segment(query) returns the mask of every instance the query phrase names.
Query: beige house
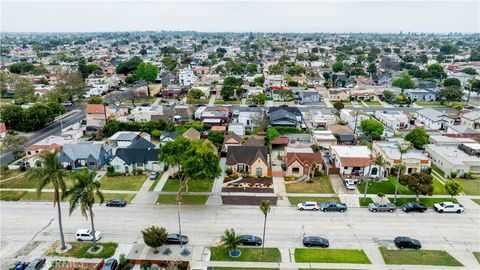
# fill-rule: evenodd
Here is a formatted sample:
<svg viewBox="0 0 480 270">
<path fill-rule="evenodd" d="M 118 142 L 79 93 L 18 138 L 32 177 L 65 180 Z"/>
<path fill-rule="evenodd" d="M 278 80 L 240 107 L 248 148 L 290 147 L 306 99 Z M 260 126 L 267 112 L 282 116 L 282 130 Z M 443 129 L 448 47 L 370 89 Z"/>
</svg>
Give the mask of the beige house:
<svg viewBox="0 0 480 270">
<path fill-rule="evenodd" d="M 410 150 L 405 153 L 402 156 L 398 147 L 398 142 L 390 141 L 373 141 L 372 150 L 375 156 L 381 156 L 385 162 L 384 167 L 391 172 L 393 167 L 398 166 L 401 162 L 405 167 L 403 171 L 405 174 L 417 173 L 430 167 L 430 159 L 426 155 L 419 151 L 415 150 Z"/>
<path fill-rule="evenodd" d="M 106 122 L 106 113 L 105 108 L 103 104 L 88 104 L 86 108 L 86 117 L 87 125 L 90 126 L 94 126 L 99 127 L 103 126 Z"/>
<path fill-rule="evenodd" d="M 306 176 L 310 176 L 314 165 L 318 168 L 322 168 L 322 156 L 320 152 L 315 153 L 287 153 L 286 158 L 286 176 L 295 176 L 297 177 L 305 175 Z"/>
<path fill-rule="evenodd" d="M 227 153 L 226 168 L 231 169 L 235 172 L 259 176 L 264 177 L 268 175 L 269 167 L 269 156 L 267 148 L 264 146 L 249 146 L 244 145 L 240 146 L 228 146 Z"/>
</svg>

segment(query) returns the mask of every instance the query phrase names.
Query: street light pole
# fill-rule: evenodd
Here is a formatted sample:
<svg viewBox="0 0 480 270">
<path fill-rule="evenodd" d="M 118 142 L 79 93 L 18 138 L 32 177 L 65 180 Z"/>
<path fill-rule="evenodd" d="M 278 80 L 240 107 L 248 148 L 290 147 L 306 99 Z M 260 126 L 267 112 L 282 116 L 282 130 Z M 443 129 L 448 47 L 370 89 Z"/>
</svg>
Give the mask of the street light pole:
<svg viewBox="0 0 480 270">
<path fill-rule="evenodd" d="M 181 227 L 180 210 L 181 203 L 180 201 L 178 202 L 177 213 L 178 223 L 180 239 L 180 245 L 182 249 L 183 246 L 182 238 Z"/>
</svg>

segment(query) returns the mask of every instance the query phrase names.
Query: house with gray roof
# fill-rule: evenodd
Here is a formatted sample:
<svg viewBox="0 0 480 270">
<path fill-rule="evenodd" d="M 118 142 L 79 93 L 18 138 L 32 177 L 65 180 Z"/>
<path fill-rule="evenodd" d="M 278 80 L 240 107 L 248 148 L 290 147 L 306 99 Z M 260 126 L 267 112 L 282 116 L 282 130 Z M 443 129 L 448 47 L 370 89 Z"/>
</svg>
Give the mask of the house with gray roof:
<svg viewBox="0 0 480 270">
<path fill-rule="evenodd" d="M 235 172 L 248 174 L 252 175 L 263 176 L 267 176 L 269 167 L 269 156 L 267 148 L 264 146 L 243 145 L 239 146 L 229 146 L 227 150 L 227 156 L 226 165 L 227 169 L 231 169 Z"/>
<path fill-rule="evenodd" d="M 441 129 L 445 129 L 447 125 L 453 125 L 454 123 L 454 119 L 452 118 L 444 112 L 439 111 L 431 108 L 426 108 L 421 110 L 417 111 L 417 122 L 419 122 L 427 129 L 433 129 L 437 130 Z"/>
<path fill-rule="evenodd" d="M 155 148 L 155 145 L 143 138 L 142 138 L 127 147 L 118 148 L 115 156 L 110 163 L 114 168 L 115 172 L 122 173 L 132 173 L 136 170 L 143 170 L 156 171 L 160 170 L 160 164 L 158 160 L 160 152 L 158 148 Z"/>
<path fill-rule="evenodd" d="M 473 129 L 480 129 L 480 111 L 473 111 L 463 114 L 462 118 L 461 119 L 461 125 L 467 126 Z"/>
<path fill-rule="evenodd" d="M 59 161 L 61 165 L 65 168 L 75 170 L 86 168 L 90 170 L 97 170 L 101 168 L 107 164 L 112 158 L 112 148 L 107 144 L 99 142 L 80 142 L 73 144 L 65 144 L 63 147 L 59 157 Z"/>
</svg>

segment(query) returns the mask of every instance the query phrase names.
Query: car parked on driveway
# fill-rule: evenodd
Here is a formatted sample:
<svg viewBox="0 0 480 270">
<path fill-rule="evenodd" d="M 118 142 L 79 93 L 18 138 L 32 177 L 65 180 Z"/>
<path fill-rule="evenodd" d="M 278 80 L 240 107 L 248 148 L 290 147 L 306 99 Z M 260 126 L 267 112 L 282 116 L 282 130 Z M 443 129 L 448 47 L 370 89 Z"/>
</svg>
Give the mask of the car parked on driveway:
<svg viewBox="0 0 480 270">
<path fill-rule="evenodd" d="M 159 176 L 159 172 L 153 171 L 149 174 L 149 178 L 150 180 L 154 180 Z"/>
<path fill-rule="evenodd" d="M 394 239 L 394 242 L 397 247 L 401 249 L 408 248 L 415 249 L 419 249 L 421 248 L 421 244 L 418 240 L 403 236 L 399 236 Z"/>
<path fill-rule="evenodd" d="M 310 247 L 317 246 L 326 248 L 329 247 L 329 243 L 328 239 L 316 236 L 305 236 L 303 239 L 303 245 L 307 247 Z"/>
<path fill-rule="evenodd" d="M 262 245 L 262 238 L 258 237 L 259 236 L 249 235 L 241 235 L 240 239 L 240 243 L 243 245 L 259 246 Z"/>
<path fill-rule="evenodd" d="M 345 179 L 344 182 L 345 185 L 348 190 L 355 190 L 356 188 L 356 184 L 355 180 L 351 179 Z"/>
<path fill-rule="evenodd" d="M 402 205 L 401 208 L 404 212 L 418 212 L 422 213 L 427 210 L 427 207 L 423 204 L 414 202 L 410 202 Z"/>
<path fill-rule="evenodd" d="M 102 268 L 100 269 L 103 270 L 113 270 L 117 269 L 118 265 L 118 261 L 115 259 L 111 258 L 107 260 L 106 261 Z"/>
<path fill-rule="evenodd" d="M 189 240 L 188 236 L 184 235 L 176 234 L 168 234 L 167 237 L 166 244 L 181 244 L 183 245 L 187 244 Z"/>
<path fill-rule="evenodd" d="M 317 203 L 312 201 L 307 201 L 300 203 L 297 205 L 297 209 L 301 211 L 306 210 L 311 210 L 315 211 L 319 210 L 319 207 Z"/>
<path fill-rule="evenodd" d="M 44 258 L 39 258 L 30 262 L 25 270 L 36 270 L 40 269 L 45 265 L 46 261 L 46 259 Z"/>
<path fill-rule="evenodd" d="M 91 229 L 78 229 L 76 233 L 76 237 L 77 241 L 81 242 L 84 241 L 93 241 L 93 233 Z M 95 236 L 97 241 L 101 238 L 102 234 L 100 231 L 95 231 Z"/>
<path fill-rule="evenodd" d="M 368 209 L 372 212 L 394 212 L 396 209 L 396 205 L 392 203 L 380 202 L 374 202 L 376 203 L 371 203 L 368 205 Z"/>
<path fill-rule="evenodd" d="M 342 203 L 338 203 L 333 201 L 331 202 L 320 203 L 320 210 L 325 212 L 329 211 L 328 212 L 332 211 L 335 212 L 343 212 L 347 210 L 347 208 L 346 204 Z"/>
<path fill-rule="evenodd" d="M 123 199 L 115 199 L 107 201 L 106 206 L 109 207 L 125 207 L 127 205 L 127 201 Z"/>
<path fill-rule="evenodd" d="M 464 212 L 464 207 L 460 204 L 456 204 L 452 202 L 448 201 L 445 202 L 434 204 L 433 208 L 439 213 L 456 213 L 460 214 L 460 213 Z"/>
</svg>

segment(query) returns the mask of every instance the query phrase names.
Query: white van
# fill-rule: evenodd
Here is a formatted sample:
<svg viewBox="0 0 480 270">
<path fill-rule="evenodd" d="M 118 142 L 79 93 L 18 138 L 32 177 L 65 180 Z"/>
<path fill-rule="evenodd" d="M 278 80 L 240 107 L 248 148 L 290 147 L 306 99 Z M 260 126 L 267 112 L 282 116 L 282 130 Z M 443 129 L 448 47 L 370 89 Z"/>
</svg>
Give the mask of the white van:
<svg viewBox="0 0 480 270">
<path fill-rule="evenodd" d="M 93 241 L 92 229 L 78 229 L 76 233 L 76 240 L 80 242 L 85 241 Z M 97 241 L 101 238 L 102 234 L 100 231 L 95 231 L 95 236 Z"/>
</svg>

